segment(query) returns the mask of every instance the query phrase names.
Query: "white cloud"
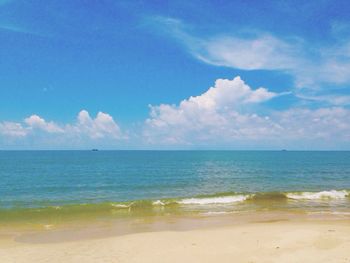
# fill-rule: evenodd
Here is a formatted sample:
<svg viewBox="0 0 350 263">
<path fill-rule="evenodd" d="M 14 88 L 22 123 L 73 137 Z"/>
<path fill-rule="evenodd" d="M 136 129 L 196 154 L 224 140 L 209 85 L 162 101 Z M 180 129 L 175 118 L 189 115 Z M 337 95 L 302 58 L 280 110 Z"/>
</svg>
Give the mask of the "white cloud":
<svg viewBox="0 0 350 263">
<path fill-rule="evenodd" d="M 322 108 L 313 110 L 307 109 L 291 109 L 287 111 L 276 113 L 272 117 L 276 123 L 277 121 L 282 128 L 283 126 L 283 132 L 282 136 L 287 139 L 319 139 L 317 140 L 325 139 L 337 141 L 342 140 L 347 142 L 350 138 L 350 110 L 339 107 L 332 107 L 328 108 Z"/>
<path fill-rule="evenodd" d="M 231 80 L 225 79 L 216 80 L 215 85 L 198 96 L 192 96 L 181 101 L 176 105 L 162 104 L 150 107 L 150 116 L 145 121 L 141 135 L 137 129 L 133 131 L 131 145 L 151 147 L 163 146 L 176 147 L 190 146 L 227 147 L 254 148 L 265 147 L 270 148 L 281 147 L 310 149 L 311 148 L 350 148 L 350 110 L 342 107 L 325 107 L 316 109 L 298 108 L 294 107 L 283 111 L 266 110 L 262 104 L 280 95 L 261 87 L 256 89 L 249 87 L 239 76 Z M 50 147 L 75 147 L 80 148 L 85 145 L 97 146 L 96 143 L 110 147 L 128 138 L 110 114 L 99 112 L 94 118 L 85 110 L 81 110 L 73 123 L 61 124 L 52 121 L 48 121 L 37 115 L 31 115 L 22 122 L 0 122 L 0 141 L 14 145 L 18 140 L 23 145 L 46 145 Z M 140 141 L 140 135 L 144 142 Z"/>
<path fill-rule="evenodd" d="M 254 32 L 250 32 L 249 36 L 240 36 L 234 34 L 218 35 L 210 37 L 199 37 L 189 33 L 189 27 L 179 20 L 165 17 L 157 17 L 149 20 L 163 29 L 163 33 L 169 34 L 183 44 L 194 57 L 206 63 L 219 66 L 223 66 L 246 70 L 275 70 L 282 71 L 293 76 L 297 87 L 302 88 L 319 89 L 325 84 L 341 85 L 350 83 L 350 42 L 342 40 L 330 46 L 310 48 L 311 44 L 299 38 L 294 37 L 281 39 L 268 33 Z"/>
<path fill-rule="evenodd" d="M 0 135 L 7 137 L 27 137 L 29 136 L 34 139 L 40 137 L 40 138 L 47 137 L 45 134 L 53 136 L 49 138 L 60 138 L 61 141 L 66 139 L 67 141 L 76 138 L 85 138 L 93 140 L 102 139 L 106 139 L 119 140 L 127 138 L 121 131 L 119 126 L 109 114 L 101 112 L 98 112 L 96 117 L 92 118 L 86 110 L 83 110 L 78 114 L 76 123 L 70 124 L 66 124 L 60 125 L 52 121 L 47 121 L 38 115 L 34 114 L 27 118 L 26 117 L 22 123 L 10 122 L 0 122 Z"/>
<path fill-rule="evenodd" d="M 214 87 L 209 88 L 206 92 L 199 96 L 193 97 L 191 96 L 188 100 L 184 100 L 181 102 L 179 107 L 184 109 L 188 108 L 195 107 L 199 109 L 206 109 L 211 110 L 230 107 L 235 107 L 235 104 L 239 104 L 256 103 L 265 101 L 270 99 L 278 95 L 261 87 L 256 90 L 253 90 L 240 79 L 239 75 L 232 80 L 224 79 L 220 79 L 216 80 Z"/>
<path fill-rule="evenodd" d="M 254 103 L 260 103 L 268 100 L 278 95 L 263 88 L 252 89 L 242 81 L 240 77 L 237 77 L 232 80 L 224 79 L 219 79 L 215 82 L 215 86 L 210 88 L 206 92 L 199 96 L 191 97 L 180 102 L 179 106 L 173 105 L 162 104 L 158 106 L 150 106 L 151 111 L 150 116 L 146 121 L 146 127 L 144 131 L 144 135 L 149 142 L 154 143 L 162 140 L 166 143 L 185 143 L 193 136 L 200 140 L 210 140 L 214 141 L 223 137 L 232 138 L 238 138 L 244 136 L 254 138 L 267 132 L 278 129 L 268 118 L 260 117 L 255 114 L 239 114 L 237 110 Z M 257 130 L 255 123 L 259 123 L 259 127 Z"/>
<path fill-rule="evenodd" d="M 295 55 L 298 51 L 298 49 L 281 40 L 269 35 L 263 35 L 252 39 L 245 39 L 230 37 L 220 37 L 206 40 L 202 40 L 201 48 L 195 50 L 194 55 L 198 58 L 206 62 L 211 64 L 231 67 L 249 70 L 263 69 L 274 70 L 278 69 L 285 70 L 295 67 L 297 63 Z"/>
<path fill-rule="evenodd" d="M 109 114 L 101 112 L 98 113 L 95 119 L 91 118 L 89 114 L 86 110 L 83 110 L 78 114 L 77 123 L 69 128 L 74 131 L 80 134 L 84 134 L 93 139 L 108 137 L 119 139 L 122 137 L 122 134 L 119 126 Z"/>
<path fill-rule="evenodd" d="M 39 129 L 49 133 L 63 133 L 64 131 L 64 129 L 60 127 L 52 121 L 50 122 L 45 121 L 45 120 L 37 115 L 31 115 L 31 116 L 25 119 L 24 121 L 28 126 L 29 128 L 34 129 Z"/>
<path fill-rule="evenodd" d="M 23 127 L 21 123 L 11 122 L 3 122 L 1 123 L 0 124 L 0 135 L 2 134 L 3 136 L 10 137 L 24 137 L 28 134 L 28 130 L 27 129 Z"/>
<path fill-rule="evenodd" d="M 350 140 L 350 111 L 339 107 L 325 108 L 313 110 L 293 108 L 283 112 L 273 112 L 268 115 L 246 112 L 245 107 L 251 103 L 260 103 L 270 99 L 277 95 L 263 88 L 253 90 L 238 77 L 231 80 L 217 80 L 214 86 L 200 96 L 188 98 L 175 105 L 162 104 L 158 106 L 150 106 L 150 116 L 145 123 L 144 136 L 147 142 L 155 144 L 171 144 L 180 145 L 191 144 L 195 145 L 202 144 L 209 144 L 213 145 L 220 144 L 234 145 L 246 142 L 258 144 L 262 142 L 272 142 L 271 146 L 279 142 L 289 142 L 301 140 L 320 140 L 329 139 L 337 142 Z"/>
<path fill-rule="evenodd" d="M 325 102 L 331 105 L 339 106 L 343 106 L 350 105 L 350 96 L 346 95 L 305 95 L 297 93 L 296 92 L 295 96 L 300 99 L 308 101 L 320 102 L 323 103 Z"/>
</svg>

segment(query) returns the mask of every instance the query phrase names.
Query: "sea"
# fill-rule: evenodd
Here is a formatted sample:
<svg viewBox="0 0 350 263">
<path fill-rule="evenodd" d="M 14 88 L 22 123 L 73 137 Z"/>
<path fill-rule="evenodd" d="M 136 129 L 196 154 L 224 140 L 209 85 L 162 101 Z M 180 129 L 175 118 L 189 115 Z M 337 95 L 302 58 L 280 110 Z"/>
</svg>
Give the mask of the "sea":
<svg viewBox="0 0 350 263">
<path fill-rule="evenodd" d="M 234 213 L 249 211 L 282 211 L 341 214 L 350 215 L 350 151 L 118 151 L 88 150 L 86 151 L 0 151 L 0 223 L 19 222 L 41 222 L 50 220 L 55 222 L 83 218 L 120 218 L 138 216 L 186 215 L 202 215 Z"/>
</svg>

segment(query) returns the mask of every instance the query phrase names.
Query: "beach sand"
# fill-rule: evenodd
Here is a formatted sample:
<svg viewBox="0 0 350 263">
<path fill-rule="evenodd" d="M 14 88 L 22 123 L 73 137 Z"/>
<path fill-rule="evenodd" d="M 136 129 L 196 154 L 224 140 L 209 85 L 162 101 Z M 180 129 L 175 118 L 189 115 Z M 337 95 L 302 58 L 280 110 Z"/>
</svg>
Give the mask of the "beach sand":
<svg viewBox="0 0 350 263">
<path fill-rule="evenodd" d="M 134 233 L 119 235 L 112 235 L 78 238 L 72 241 L 62 239 L 58 240 L 32 239 L 9 239 L 3 235 L 0 244 L 0 263 L 43 262 L 63 262 L 67 263 L 72 262 L 86 263 L 93 262 L 159 262 L 163 263 L 172 262 L 293 262 L 350 262 L 350 222 L 346 220 L 309 220 L 268 220 L 259 222 L 235 223 L 220 225 L 216 224 L 185 230 L 168 230 Z"/>
</svg>

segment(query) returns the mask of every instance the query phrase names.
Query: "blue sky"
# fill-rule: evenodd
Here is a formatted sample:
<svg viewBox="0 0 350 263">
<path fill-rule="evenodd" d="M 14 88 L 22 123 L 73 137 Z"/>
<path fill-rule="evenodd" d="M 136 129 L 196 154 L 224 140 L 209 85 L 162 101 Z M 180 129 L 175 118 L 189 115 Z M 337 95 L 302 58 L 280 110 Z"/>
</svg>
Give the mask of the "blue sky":
<svg viewBox="0 0 350 263">
<path fill-rule="evenodd" d="M 225 1 L 131 1 L 43 1 L 0 0 L 0 147 L 4 149 L 84 149 L 92 147 L 111 149 L 341 149 L 350 149 L 350 4 L 346 1 Z"/>
</svg>

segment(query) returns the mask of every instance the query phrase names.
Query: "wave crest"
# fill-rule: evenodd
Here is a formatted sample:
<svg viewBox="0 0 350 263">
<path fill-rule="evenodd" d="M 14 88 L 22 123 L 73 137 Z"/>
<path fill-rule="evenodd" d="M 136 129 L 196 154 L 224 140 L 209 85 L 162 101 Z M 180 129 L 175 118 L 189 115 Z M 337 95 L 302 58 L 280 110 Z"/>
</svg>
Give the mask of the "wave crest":
<svg viewBox="0 0 350 263">
<path fill-rule="evenodd" d="M 191 198 L 183 199 L 177 203 L 180 203 L 178 204 L 191 205 L 200 205 L 219 204 L 229 204 L 233 203 L 242 202 L 248 199 L 249 195 L 236 195 L 232 196 L 213 197 L 199 198 Z"/>
<path fill-rule="evenodd" d="M 302 192 L 296 193 L 298 192 L 292 193 L 287 193 L 287 197 L 290 199 L 303 200 L 311 200 L 330 199 L 344 199 L 348 197 L 349 196 L 349 192 L 345 190 L 329 190 L 331 191 L 311 192 Z"/>
</svg>

